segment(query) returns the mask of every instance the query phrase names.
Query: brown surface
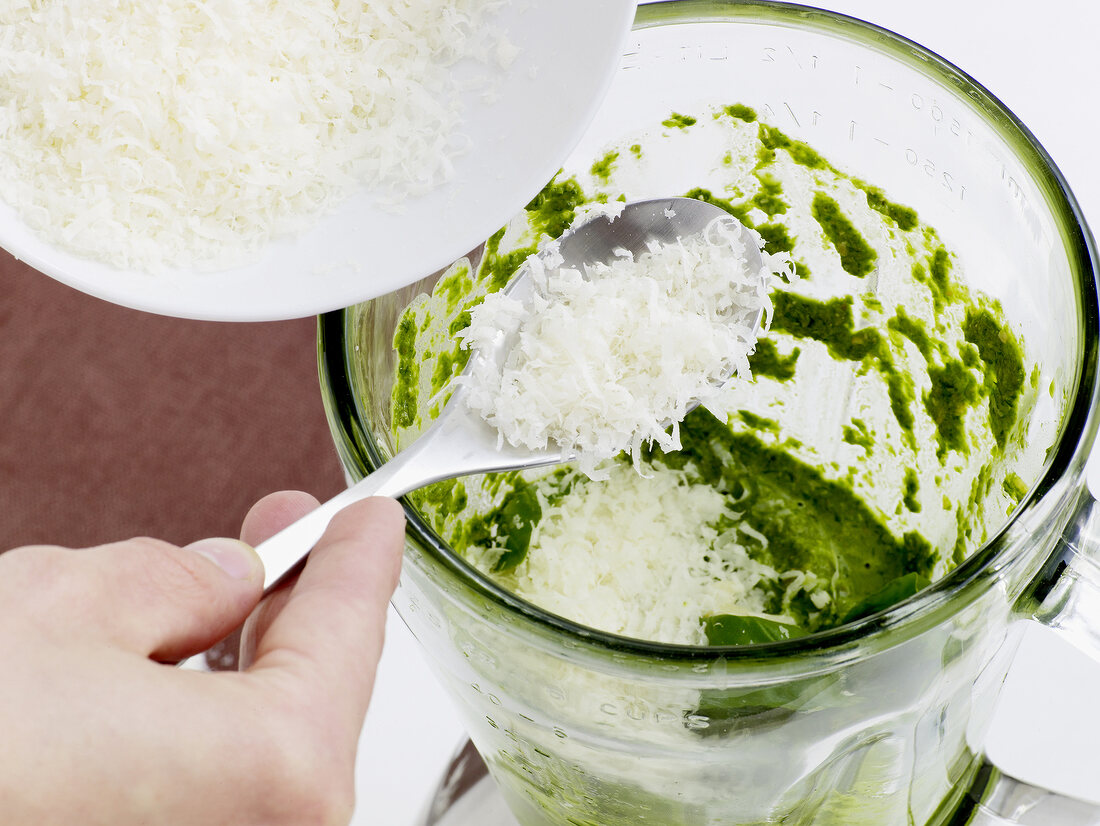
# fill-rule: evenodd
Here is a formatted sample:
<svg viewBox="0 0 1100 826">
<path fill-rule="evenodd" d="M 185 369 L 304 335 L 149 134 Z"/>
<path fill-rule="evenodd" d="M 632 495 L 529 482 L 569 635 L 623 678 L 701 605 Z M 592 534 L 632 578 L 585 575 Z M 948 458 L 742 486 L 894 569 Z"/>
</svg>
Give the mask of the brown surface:
<svg viewBox="0 0 1100 826">
<path fill-rule="evenodd" d="M 145 534 L 182 544 L 209 535 L 236 535 L 246 509 L 259 497 L 278 488 L 299 488 L 325 499 L 343 487 L 342 474 L 327 429 L 317 381 L 314 319 L 258 324 L 233 324 L 172 319 L 122 308 L 82 294 L 30 269 L 0 250 L 0 423 L 0 549 L 35 542 L 82 546 Z"/>
</svg>

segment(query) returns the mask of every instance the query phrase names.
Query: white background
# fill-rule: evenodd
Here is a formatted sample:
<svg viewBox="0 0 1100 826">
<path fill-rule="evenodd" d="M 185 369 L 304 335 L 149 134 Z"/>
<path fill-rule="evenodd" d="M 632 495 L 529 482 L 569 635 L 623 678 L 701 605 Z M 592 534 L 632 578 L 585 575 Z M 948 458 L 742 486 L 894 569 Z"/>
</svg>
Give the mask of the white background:
<svg viewBox="0 0 1100 826">
<path fill-rule="evenodd" d="M 833 0 L 816 5 L 864 19 L 909 37 L 951 61 L 991 90 L 1030 128 L 1066 176 L 1095 232 L 1100 232 L 1100 44 L 1100 3 L 1095 0 L 1040 0 L 1036 2 L 981 0 Z M 1075 796 L 1100 801 L 1100 667 L 1050 632 L 1038 627 L 1019 628 L 1024 640 L 1004 691 L 987 748 L 997 764 L 1014 775 Z M 410 826 L 418 822 L 421 811 L 462 731 L 448 699 L 438 689 L 409 633 L 392 611 L 387 644 L 361 746 L 355 826 Z"/>
</svg>

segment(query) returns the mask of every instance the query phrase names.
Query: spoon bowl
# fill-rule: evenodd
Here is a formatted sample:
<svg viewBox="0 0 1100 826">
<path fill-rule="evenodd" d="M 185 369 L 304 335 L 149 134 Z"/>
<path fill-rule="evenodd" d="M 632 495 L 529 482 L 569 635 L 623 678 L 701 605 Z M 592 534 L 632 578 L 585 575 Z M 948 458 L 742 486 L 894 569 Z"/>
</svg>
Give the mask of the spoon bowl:
<svg viewBox="0 0 1100 826">
<path fill-rule="evenodd" d="M 265 563 L 265 589 L 271 588 L 299 565 L 321 536 L 333 516 L 347 505 L 371 496 L 399 496 L 432 483 L 460 476 L 534 468 L 569 461 L 574 455 L 553 444 L 540 451 L 501 440 L 498 430 L 465 405 L 466 386 L 459 381 L 436 421 L 420 437 L 371 474 L 255 548 Z M 597 214 L 566 232 L 558 241 L 544 246 L 537 254 L 549 268 L 607 263 L 626 250 L 633 255 L 645 253 L 652 242 L 666 244 L 702 233 L 715 219 L 731 219 L 719 206 L 688 198 L 667 198 L 628 203 L 618 215 Z M 515 343 L 518 334 L 499 335 L 490 351 L 474 352 L 463 373 L 469 373 L 478 358 L 500 366 Z M 525 305 L 535 292 L 530 265 L 523 265 L 505 288 L 505 292 Z M 745 227 L 740 226 L 750 272 L 761 272 L 765 266 L 755 239 Z M 755 319 L 754 329 L 759 330 L 763 315 L 762 308 Z"/>
</svg>

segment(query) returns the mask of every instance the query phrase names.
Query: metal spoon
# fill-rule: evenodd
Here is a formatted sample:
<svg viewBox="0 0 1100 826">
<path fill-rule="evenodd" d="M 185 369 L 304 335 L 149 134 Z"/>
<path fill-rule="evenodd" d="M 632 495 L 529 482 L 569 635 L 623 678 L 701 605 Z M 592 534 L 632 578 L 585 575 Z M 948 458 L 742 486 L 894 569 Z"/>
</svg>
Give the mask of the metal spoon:
<svg viewBox="0 0 1100 826">
<path fill-rule="evenodd" d="M 538 451 L 505 443 L 498 447 L 498 432 L 464 404 L 465 386 L 459 385 L 433 425 L 411 444 L 371 474 L 255 548 L 266 566 L 265 589 L 270 588 L 301 562 L 323 534 L 332 516 L 348 505 L 373 495 L 398 497 L 431 483 L 459 476 L 538 467 L 570 460 L 571 456 L 555 448 Z M 723 209 L 688 197 L 632 202 L 612 221 L 602 214 L 562 235 L 558 249 L 567 266 L 576 267 L 597 262 L 609 263 L 623 247 L 636 255 L 647 251 L 647 242 L 673 243 L 678 239 L 700 234 L 714 218 L 729 217 Z M 505 289 L 521 302 L 531 295 L 534 287 L 527 268 L 522 266 Z M 514 343 L 503 336 L 490 358 L 500 364 Z M 752 270 L 759 271 L 763 265 L 754 241 L 745 239 Z M 762 312 L 754 324 L 759 330 Z"/>
</svg>

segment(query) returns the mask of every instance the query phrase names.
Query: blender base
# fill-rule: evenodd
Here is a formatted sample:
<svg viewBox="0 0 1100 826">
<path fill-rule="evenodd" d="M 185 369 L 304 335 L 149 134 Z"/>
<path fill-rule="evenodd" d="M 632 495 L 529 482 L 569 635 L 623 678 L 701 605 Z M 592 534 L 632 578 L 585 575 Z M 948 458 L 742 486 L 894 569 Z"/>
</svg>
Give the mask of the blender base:
<svg viewBox="0 0 1100 826">
<path fill-rule="evenodd" d="M 983 762 L 967 782 L 967 787 L 950 811 L 934 815 L 932 822 L 942 826 L 1044 826 L 1051 823 L 1060 826 L 1100 826 L 1100 806 L 1067 797 L 1022 782 L 1003 774 L 990 763 Z M 452 757 L 434 794 L 417 826 L 518 826 L 473 744 L 467 738 Z"/>
<path fill-rule="evenodd" d="M 470 740 L 466 739 L 456 751 L 447 767 L 433 796 L 427 805 L 425 813 L 417 826 L 518 826 L 489 774 L 484 762 Z"/>
</svg>

